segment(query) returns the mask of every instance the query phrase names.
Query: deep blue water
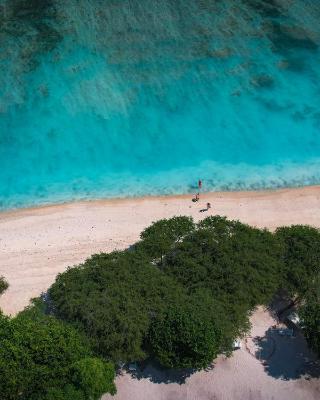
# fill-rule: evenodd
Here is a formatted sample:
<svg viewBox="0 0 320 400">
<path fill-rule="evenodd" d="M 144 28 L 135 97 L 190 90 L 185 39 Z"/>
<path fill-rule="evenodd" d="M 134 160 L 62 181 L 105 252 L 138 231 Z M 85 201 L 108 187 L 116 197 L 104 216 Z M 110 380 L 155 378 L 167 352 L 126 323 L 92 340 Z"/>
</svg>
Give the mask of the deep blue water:
<svg viewBox="0 0 320 400">
<path fill-rule="evenodd" d="M 307 185 L 320 182 L 320 0 L 174 0 L 0 0 L 0 208 L 4 209 L 73 199 L 192 192 L 198 179 L 203 179 L 205 190 L 260 189 L 270 187 Z"/>
</svg>

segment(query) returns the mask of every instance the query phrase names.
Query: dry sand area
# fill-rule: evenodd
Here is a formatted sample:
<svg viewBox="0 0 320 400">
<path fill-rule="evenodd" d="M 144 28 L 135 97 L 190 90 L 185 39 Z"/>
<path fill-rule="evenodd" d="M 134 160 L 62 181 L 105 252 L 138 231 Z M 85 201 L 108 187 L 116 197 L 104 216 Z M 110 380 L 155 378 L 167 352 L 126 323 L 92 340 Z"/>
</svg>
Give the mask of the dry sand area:
<svg viewBox="0 0 320 400">
<path fill-rule="evenodd" d="M 52 284 L 57 274 L 70 266 L 82 262 L 93 253 L 104 252 L 125 248 L 137 240 L 141 231 L 153 221 L 177 215 L 189 215 L 198 220 L 210 215 L 220 214 L 259 227 L 265 227 L 273 230 L 278 226 L 296 224 L 308 224 L 320 228 L 320 185 L 305 188 L 258 192 L 242 192 L 210 193 L 201 195 L 200 202 L 193 203 L 190 195 L 183 196 L 80 202 L 0 213 L 0 275 L 5 276 L 11 286 L 0 300 L 0 307 L 8 314 L 14 314 L 23 309 L 28 303 L 30 298 L 37 296 Z M 273 356 L 274 360 L 279 359 L 272 368 L 264 365 L 245 349 L 238 350 L 230 359 L 219 358 L 213 370 L 197 373 L 187 378 L 184 385 L 175 382 L 165 383 L 157 371 L 145 371 L 140 380 L 125 374 L 117 378 L 118 394 L 114 400 L 177 400 L 181 399 L 254 400 L 265 399 L 286 400 L 320 400 L 320 380 L 315 378 L 307 380 L 301 375 L 304 365 L 302 361 L 294 366 L 295 372 L 286 372 L 287 365 L 293 365 L 291 360 L 299 358 L 306 351 L 304 340 L 292 340 L 290 349 L 283 354 L 276 351 Z M 260 310 L 253 317 L 253 335 L 257 335 L 256 331 L 260 329 L 262 337 L 274 322 L 269 314 Z M 206 212 L 199 212 L 209 200 L 213 208 Z"/>
</svg>

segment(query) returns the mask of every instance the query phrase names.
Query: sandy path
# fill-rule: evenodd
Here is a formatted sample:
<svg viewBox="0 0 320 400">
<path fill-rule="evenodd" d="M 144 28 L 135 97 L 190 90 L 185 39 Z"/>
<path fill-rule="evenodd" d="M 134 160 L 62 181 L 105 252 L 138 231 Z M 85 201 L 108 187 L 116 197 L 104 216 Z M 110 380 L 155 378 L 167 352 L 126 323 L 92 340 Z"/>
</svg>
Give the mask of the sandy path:
<svg viewBox="0 0 320 400">
<path fill-rule="evenodd" d="M 0 273 L 9 281 L 10 287 L 0 300 L 0 306 L 7 314 L 13 314 L 27 306 L 29 298 L 37 296 L 51 285 L 58 273 L 65 270 L 69 266 L 83 261 L 92 254 L 103 251 L 108 252 L 114 249 L 122 249 L 136 241 L 142 229 L 155 220 L 176 215 L 189 215 L 198 220 L 209 215 L 219 214 L 238 219 L 252 225 L 273 229 L 277 226 L 296 223 L 309 224 L 320 227 L 320 186 L 264 192 L 210 193 L 202 196 L 200 203 L 193 203 L 190 196 L 154 198 L 114 200 L 83 202 L 0 213 Z M 212 208 L 209 212 L 199 213 L 208 200 L 212 203 Z"/>
</svg>

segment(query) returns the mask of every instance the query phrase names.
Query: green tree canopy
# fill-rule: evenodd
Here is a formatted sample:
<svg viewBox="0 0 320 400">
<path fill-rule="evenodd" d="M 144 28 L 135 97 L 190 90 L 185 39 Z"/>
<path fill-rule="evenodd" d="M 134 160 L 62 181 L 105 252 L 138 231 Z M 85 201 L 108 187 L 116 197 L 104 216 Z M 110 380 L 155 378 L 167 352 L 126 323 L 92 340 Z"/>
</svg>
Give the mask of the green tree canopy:
<svg viewBox="0 0 320 400">
<path fill-rule="evenodd" d="M 303 298 L 307 293 L 309 289 L 313 284 L 316 277 L 320 272 L 320 230 L 308 226 L 296 225 L 289 227 L 283 227 L 276 230 L 276 236 L 283 244 L 284 251 L 283 256 L 284 267 L 283 268 L 283 287 L 293 296 L 297 295 L 299 298 Z"/>
<path fill-rule="evenodd" d="M 54 388 L 49 388 L 44 396 L 41 400 L 87 400 L 83 391 L 79 390 L 74 386 L 72 384 L 68 384 L 62 388 L 52 387 Z"/>
<path fill-rule="evenodd" d="M 86 392 L 72 388 L 74 381 L 73 376 L 75 367 L 80 360 L 89 358 L 92 353 L 87 341 L 73 328 L 51 316 L 42 315 L 36 311 L 31 313 L 30 309 L 11 319 L 1 315 L 0 320 L 0 392 L 4 399 L 9 400 L 21 399 L 26 400 L 40 400 L 59 392 L 62 399 L 68 399 L 67 393 L 73 393 L 73 400 L 88 400 L 97 398 Z M 114 375 L 109 374 L 108 388 L 112 386 Z M 107 368 L 111 367 L 106 363 Z M 78 393 L 76 398 L 75 393 Z"/>
<path fill-rule="evenodd" d="M 234 339 L 248 331 L 250 314 L 258 304 L 268 304 L 278 288 L 288 286 L 289 292 L 305 294 L 306 287 L 313 281 L 319 267 L 319 231 L 309 227 L 294 227 L 277 229 L 276 234 L 221 217 L 207 217 L 196 225 L 189 217 L 177 217 L 158 221 L 142 232 L 140 241 L 132 248 L 126 251 L 95 255 L 84 263 L 59 275 L 49 292 L 55 314 L 60 318 L 71 323 L 88 337 L 96 353 L 115 362 L 137 361 L 153 354 L 166 366 L 192 366 L 198 368 L 208 364 L 210 358 L 220 352 L 231 352 Z M 196 343 L 197 338 L 197 350 L 193 349 Z M 203 324 L 198 320 L 201 316 Z"/>
<path fill-rule="evenodd" d="M 73 364 L 72 368 L 73 374 L 72 378 L 74 385 L 80 389 L 84 394 L 85 392 L 86 399 L 97 400 L 105 393 L 116 394 L 116 388 L 114 384 L 115 374 L 114 366 L 110 363 L 107 363 L 98 358 L 88 357 L 80 360 Z"/>
<path fill-rule="evenodd" d="M 146 356 L 143 347 L 143 343 L 149 329 L 150 319 L 155 315 L 162 312 L 171 301 L 175 301 L 185 292 L 182 287 L 156 267 L 137 256 L 134 252 L 117 252 L 109 254 L 102 254 L 94 256 L 83 264 L 59 275 L 50 290 L 50 295 L 54 305 L 56 313 L 62 318 L 73 323 L 84 331 L 92 342 L 94 349 L 104 357 L 110 357 L 114 362 L 139 360 Z"/>
<path fill-rule="evenodd" d="M 237 221 L 229 221 L 221 217 L 209 217 L 198 224 L 198 229 L 188 236 L 167 256 L 164 268 L 165 272 L 177 279 L 191 290 L 195 288 L 204 287 L 209 288 L 215 296 L 228 296 L 230 301 L 240 303 L 250 307 L 268 302 L 279 285 L 279 273 L 282 267 L 280 259 L 282 249 L 278 241 L 270 232 L 250 227 Z"/>
<path fill-rule="evenodd" d="M 221 336 L 219 351 L 230 351 L 233 339 L 249 330 L 249 312 L 258 304 L 267 303 L 279 285 L 279 272 L 281 268 L 281 245 L 271 232 L 252 228 L 237 221 L 229 221 L 221 217 L 208 217 L 196 226 L 189 217 L 177 217 L 154 223 L 141 234 L 141 240 L 133 250 L 96 255 L 83 264 L 59 275 L 49 292 L 57 315 L 84 331 L 91 341 L 96 352 L 105 357 L 110 357 L 114 362 L 123 361 L 130 361 L 142 359 L 152 352 L 153 342 L 146 340 L 152 322 L 154 331 L 155 321 L 163 323 L 163 316 L 168 314 L 168 309 L 181 310 L 184 303 L 193 304 L 195 299 L 201 294 L 207 307 L 205 315 Z M 163 262 L 156 266 L 153 261 L 163 258 Z M 208 307 L 208 297 L 213 305 Z"/>
<path fill-rule="evenodd" d="M 57 321 L 54 317 L 47 317 L 42 319 L 41 324 L 21 316 L 11 320 L 3 316 L 0 331 L 0 391 L 7 400 L 21 398 L 27 399 L 32 395 L 45 393 L 45 388 L 55 387 L 59 387 L 68 374 L 70 366 L 76 361 L 90 354 L 87 347 L 74 329 L 66 326 L 61 322 Z"/>
<path fill-rule="evenodd" d="M 184 302 L 183 304 L 169 305 L 165 313 L 155 318 L 151 326 L 149 338 L 152 349 L 156 357 L 162 365 L 171 368 L 193 368 L 198 369 L 205 368 L 210 365 L 221 349 L 221 332 L 211 318 L 210 307 L 215 307 L 210 299 L 208 302 L 203 302 L 204 298 L 198 299 L 195 297 L 189 299 L 189 302 Z"/>
<path fill-rule="evenodd" d="M 194 230 L 195 225 L 191 217 L 179 216 L 168 219 L 162 219 L 153 223 L 142 232 L 140 236 L 142 240 L 137 246 L 140 249 L 148 256 L 152 259 L 160 259 L 161 263 L 163 257 L 174 245 L 176 243 L 180 241 L 189 233 Z"/>
<path fill-rule="evenodd" d="M 304 305 L 299 309 L 299 314 L 301 321 L 302 328 L 305 336 L 312 349 L 320 356 L 320 275 L 318 275 L 315 280 L 312 286 L 309 290 L 304 301 Z"/>
</svg>

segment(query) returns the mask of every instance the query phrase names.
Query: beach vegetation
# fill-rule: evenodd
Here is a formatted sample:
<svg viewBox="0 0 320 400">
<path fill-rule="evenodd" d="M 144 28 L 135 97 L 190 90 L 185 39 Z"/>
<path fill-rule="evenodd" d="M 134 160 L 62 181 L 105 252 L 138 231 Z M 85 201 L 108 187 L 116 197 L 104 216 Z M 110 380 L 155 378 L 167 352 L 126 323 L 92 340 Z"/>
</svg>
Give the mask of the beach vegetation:
<svg viewBox="0 0 320 400">
<path fill-rule="evenodd" d="M 220 353 L 231 354 L 235 338 L 244 336 L 250 329 L 249 317 L 257 305 L 268 305 L 275 294 L 281 289 L 287 293 L 291 301 L 289 306 L 304 304 L 301 313 L 304 321 L 306 336 L 313 347 L 317 347 L 318 334 L 315 330 L 312 321 L 316 324 L 317 303 L 305 300 L 319 273 L 320 257 L 320 234 L 318 230 L 307 226 L 295 226 L 279 228 L 275 233 L 251 227 L 238 221 L 231 221 L 219 216 L 211 216 L 196 224 L 188 217 L 176 217 L 155 222 L 141 233 L 139 242 L 126 251 L 95 255 L 81 265 L 70 269 L 59 276 L 49 291 L 56 315 L 81 330 L 89 338 L 96 353 L 115 362 L 121 361 L 128 362 L 154 357 L 164 366 L 172 368 L 204 368 Z"/>
<path fill-rule="evenodd" d="M 86 399 L 97 400 L 105 393 L 116 394 L 116 388 L 114 383 L 115 375 L 115 370 L 112 363 L 103 361 L 102 359 L 94 357 L 86 357 L 88 358 L 83 358 L 76 362 L 72 366 L 72 381 L 75 387 L 84 394 Z"/>
<path fill-rule="evenodd" d="M 282 286 L 289 294 L 292 299 L 292 306 L 301 303 L 315 282 L 316 278 L 320 273 L 320 231 L 313 227 L 301 225 L 294 225 L 289 227 L 282 227 L 277 229 L 275 235 L 282 244 L 283 249 L 282 256 L 283 262 L 282 277 Z"/>
<path fill-rule="evenodd" d="M 219 325 L 214 322 L 210 308 L 214 308 L 214 303 L 211 298 L 202 296 L 193 296 L 186 302 L 176 305 L 169 305 L 165 313 L 157 316 L 152 322 L 149 334 L 149 339 L 153 354 L 158 361 L 165 367 L 170 368 L 183 368 L 200 369 L 208 367 L 213 361 L 221 350 L 221 331 Z"/>
<path fill-rule="evenodd" d="M 168 219 L 162 219 L 151 224 L 150 226 L 143 230 L 140 236 L 141 240 L 136 246 L 136 251 L 138 249 L 151 259 L 158 260 L 162 263 L 164 255 L 188 234 L 195 229 L 195 225 L 191 217 L 183 216 L 178 216 Z"/>
<path fill-rule="evenodd" d="M 219 317 L 220 324 L 223 325 L 224 351 L 231 351 L 234 338 L 245 334 L 249 328 L 249 315 L 258 304 L 268 304 L 272 297 L 279 287 L 279 276 L 282 267 L 281 258 L 281 246 L 275 237 L 270 232 L 253 228 L 236 221 L 230 221 L 222 217 L 209 217 L 198 224 L 197 229 L 176 246 L 175 250 L 166 256 L 163 269 L 165 273 L 174 278 L 185 287 L 190 295 L 197 291 L 208 290 L 216 305 L 215 309 L 207 311 Z"/>
<path fill-rule="evenodd" d="M 168 304 L 178 302 L 185 297 L 185 289 L 173 279 L 165 274 L 138 253 L 125 251 L 96 255 L 87 260 L 84 264 L 74 268 L 70 268 L 67 272 L 60 274 L 50 290 L 50 295 L 57 315 L 83 331 L 88 336 L 95 351 L 102 356 L 117 362 L 126 362 L 144 359 L 147 355 L 143 345 L 149 329 L 151 319 L 164 311 Z"/>
<path fill-rule="evenodd" d="M 310 346 L 318 355 L 320 358 L 320 274 L 318 274 L 308 292 L 304 300 L 304 304 L 299 308 L 300 325 L 308 342 Z"/>
<path fill-rule="evenodd" d="M 80 390 L 76 389 L 72 384 L 69 384 L 61 388 L 57 387 L 55 387 L 49 388 L 41 399 L 42 400 L 86 400 L 84 393 Z"/>
<path fill-rule="evenodd" d="M 250 328 L 249 319 L 250 313 L 257 304 L 267 304 L 279 286 L 279 272 L 281 268 L 281 245 L 273 234 L 265 230 L 255 229 L 236 221 L 230 221 L 222 217 L 209 217 L 196 225 L 189 217 L 176 217 L 159 221 L 144 230 L 137 245 L 126 251 L 95 255 L 82 264 L 59 275 L 49 292 L 57 316 L 72 324 L 87 335 L 96 353 L 117 363 L 141 360 L 151 356 L 156 358 L 165 366 L 201 368 L 208 364 L 208 358 L 200 356 L 205 354 L 212 360 L 217 353 L 231 354 L 234 339 L 245 334 Z M 186 348 L 186 353 L 181 353 L 185 337 L 181 331 L 185 328 L 185 335 L 197 325 L 212 331 L 208 336 L 206 330 L 195 331 L 190 346 L 196 343 L 200 353 Z M 181 329 L 180 338 L 173 340 L 169 333 Z M 170 357 L 162 346 L 167 345 L 171 342 Z M 201 315 L 202 325 L 198 323 Z"/>
<path fill-rule="evenodd" d="M 167 274 L 173 277 L 180 282 L 191 292 L 195 289 L 206 288 L 210 290 L 213 296 L 220 299 L 225 298 L 228 303 L 238 303 L 248 310 L 258 304 L 267 304 L 279 286 L 279 276 L 282 266 L 280 258 L 282 249 L 274 235 L 268 231 L 254 228 L 236 221 L 230 221 L 222 217 L 210 217 L 202 221 L 195 230 L 176 246 L 174 251 L 168 254 L 165 261 L 164 270 Z"/>
<path fill-rule="evenodd" d="M 46 315 L 31 307 L 14 318 L 10 318 L 3 315 L 0 316 L 0 388 L 1 398 L 8 400 L 20 399 L 27 400 L 60 399 L 90 400 L 98 399 L 99 390 L 108 391 L 114 393 L 113 381 L 115 373 L 112 365 L 101 360 L 99 365 L 92 356 L 92 351 L 87 339 L 71 326 L 51 316 Z M 83 387 L 90 375 L 97 375 L 98 387 L 87 385 L 85 391 Z M 104 386 L 100 385 L 102 375 L 105 380 Z"/>
</svg>

